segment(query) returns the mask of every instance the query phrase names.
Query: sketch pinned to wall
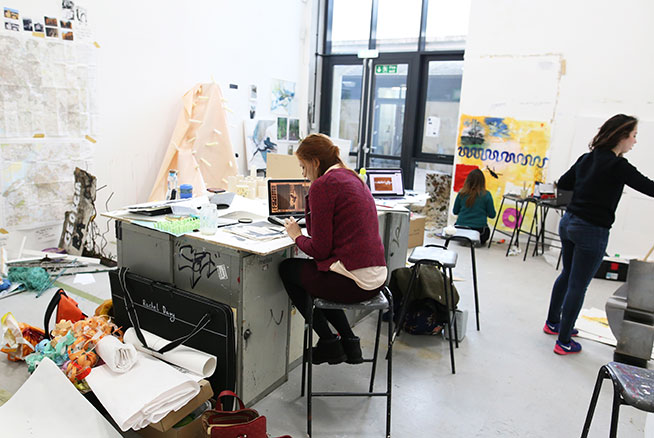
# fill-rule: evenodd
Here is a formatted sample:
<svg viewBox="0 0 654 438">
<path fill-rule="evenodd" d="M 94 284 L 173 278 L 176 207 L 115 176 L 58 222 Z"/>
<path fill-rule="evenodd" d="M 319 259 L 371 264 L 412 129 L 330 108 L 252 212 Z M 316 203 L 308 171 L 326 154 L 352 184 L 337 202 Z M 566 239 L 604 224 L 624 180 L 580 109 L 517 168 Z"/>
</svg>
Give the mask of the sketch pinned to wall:
<svg viewBox="0 0 654 438">
<path fill-rule="evenodd" d="M 293 119 L 289 119 L 288 126 L 288 140 L 292 141 L 296 141 L 299 140 L 300 136 L 299 132 L 300 128 L 299 119 L 295 119 L 291 118 Z"/>
<path fill-rule="evenodd" d="M 276 114 L 287 115 L 297 115 L 297 102 L 295 98 L 295 89 L 296 85 L 295 82 L 274 79 L 272 80 L 271 95 L 271 111 Z"/>
<path fill-rule="evenodd" d="M 492 195 L 497 210 L 505 193 L 520 194 L 525 190 L 532 194 L 535 181 L 544 181 L 545 170 L 548 160 L 547 156 L 550 142 L 550 123 L 535 121 L 523 121 L 509 118 L 462 115 L 459 127 L 457 150 L 455 157 L 455 167 L 453 192 L 459 192 L 468 173 L 475 168 L 482 169 L 486 178 L 486 187 Z M 511 230 L 525 219 L 531 220 L 531 216 L 522 219 L 512 207 L 503 211 L 498 227 Z M 452 195 L 451 202 L 456 198 Z"/>
<path fill-rule="evenodd" d="M 35 38 L 44 36 L 46 18 L 54 31 L 59 29 L 59 18 L 45 17 L 39 23 L 22 15 L 21 32 L 0 34 L 0 50 L 3 54 L 2 79 L 0 86 L 0 196 L 0 224 L 13 228 L 33 227 L 64 220 L 66 211 L 70 209 L 70 195 L 73 190 L 73 172 L 75 168 L 89 169 L 93 162 L 93 143 L 97 137 L 99 111 L 96 95 L 97 66 L 95 49 L 88 44 L 51 39 Z"/>
<path fill-rule="evenodd" d="M 244 134 L 246 145 L 247 162 L 248 169 L 267 169 L 267 153 L 278 153 L 278 148 L 276 135 L 277 131 L 277 126 L 275 120 L 246 120 L 244 123 Z"/>
<path fill-rule="evenodd" d="M 78 255 L 82 254 L 88 234 L 89 224 L 96 213 L 94 205 L 96 197 L 96 177 L 76 167 L 74 171 L 75 181 L 72 199 L 72 210 L 65 212 L 65 219 L 58 247 L 66 250 L 66 254 Z"/>
<path fill-rule="evenodd" d="M 250 119 L 254 119 L 256 115 L 257 101 L 257 85 L 251 84 L 253 85 L 250 85 L 249 108 L 249 113 Z"/>
</svg>

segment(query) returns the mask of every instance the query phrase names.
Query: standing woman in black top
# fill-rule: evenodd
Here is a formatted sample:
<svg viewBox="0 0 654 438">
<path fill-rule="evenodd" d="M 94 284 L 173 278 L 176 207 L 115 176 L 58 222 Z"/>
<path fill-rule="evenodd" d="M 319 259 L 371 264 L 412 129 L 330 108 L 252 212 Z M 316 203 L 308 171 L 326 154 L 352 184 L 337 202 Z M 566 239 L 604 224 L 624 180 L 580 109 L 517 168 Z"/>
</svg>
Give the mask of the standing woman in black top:
<svg viewBox="0 0 654 438">
<path fill-rule="evenodd" d="M 577 334 L 574 325 L 582 306 L 587 288 L 603 259 L 609 236 L 609 230 L 615 219 L 615 212 L 625 185 L 654 198 L 654 182 L 643 175 L 623 157 L 636 143 L 638 121 L 635 117 L 619 114 L 607 120 L 589 145 L 591 151 L 581 156 L 577 161 L 559 180 L 557 186 L 565 190 L 573 190 L 572 199 L 559 225 L 559 234 L 561 239 L 563 268 L 553 287 L 547 320 L 543 329 L 545 333 L 559 336 L 554 348 L 555 353 L 563 355 L 581 352 L 581 345 L 570 338 Z"/>
</svg>

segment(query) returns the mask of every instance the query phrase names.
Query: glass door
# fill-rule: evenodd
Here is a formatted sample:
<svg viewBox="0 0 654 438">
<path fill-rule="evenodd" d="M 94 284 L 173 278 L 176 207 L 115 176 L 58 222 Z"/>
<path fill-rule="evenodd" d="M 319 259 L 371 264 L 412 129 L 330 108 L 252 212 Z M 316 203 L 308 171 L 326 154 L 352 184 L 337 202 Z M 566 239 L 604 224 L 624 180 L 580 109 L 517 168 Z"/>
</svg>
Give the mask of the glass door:
<svg viewBox="0 0 654 438">
<path fill-rule="evenodd" d="M 366 144 L 365 155 L 362 159 L 361 165 L 367 167 L 401 167 L 404 139 L 408 82 L 409 62 L 393 63 L 375 60 L 373 66 L 370 119 L 370 141 Z"/>
</svg>

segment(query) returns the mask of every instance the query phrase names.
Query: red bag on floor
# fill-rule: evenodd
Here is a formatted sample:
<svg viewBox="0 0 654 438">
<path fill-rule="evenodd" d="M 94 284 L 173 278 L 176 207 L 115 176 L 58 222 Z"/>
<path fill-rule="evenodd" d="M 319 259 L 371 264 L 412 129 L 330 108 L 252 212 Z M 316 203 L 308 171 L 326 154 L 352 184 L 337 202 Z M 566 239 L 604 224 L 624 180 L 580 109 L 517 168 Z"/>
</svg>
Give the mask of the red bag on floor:
<svg viewBox="0 0 654 438">
<path fill-rule="evenodd" d="M 62 320 L 69 320 L 74 323 L 86 318 L 86 315 L 78 308 L 78 303 L 67 295 L 64 290 L 60 288 L 53 296 L 46 310 L 44 321 L 45 336 L 49 339 L 51 339 L 49 328 L 49 323 L 55 308 L 57 309 L 55 323 L 57 323 Z"/>
<path fill-rule="evenodd" d="M 208 438 L 242 438 L 247 436 L 249 438 L 268 438 L 266 430 L 266 417 L 261 415 L 254 409 L 246 408 L 242 401 L 236 394 L 228 390 L 224 390 L 218 395 L 216 403 L 216 409 L 206 410 L 202 416 L 202 424 Z M 222 397 L 233 396 L 239 403 L 239 409 L 234 411 L 227 411 L 223 410 Z M 292 438 L 286 435 L 278 438 Z"/>
</svg>

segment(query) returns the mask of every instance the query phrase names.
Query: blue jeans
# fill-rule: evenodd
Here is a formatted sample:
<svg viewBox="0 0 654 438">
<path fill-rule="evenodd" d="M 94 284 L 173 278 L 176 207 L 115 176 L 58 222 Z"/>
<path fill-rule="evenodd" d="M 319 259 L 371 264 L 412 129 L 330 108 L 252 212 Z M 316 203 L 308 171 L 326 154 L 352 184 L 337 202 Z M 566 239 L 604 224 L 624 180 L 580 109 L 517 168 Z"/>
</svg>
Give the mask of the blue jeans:
<svg viewBox="0 0 654 438">
<path fill-rule="evenodd" d="M 560 322 L 559 333 L 559 341 L 566 344 L 570 342 L 571 333 L 579 313 L 582 307 L 588 285 L 597 271 L 602 261 L 608 241 L 609 229 L 592 224 L 566 211 L 559 225 L 559 233 L 562 245 L 562 261 L 563 269 L 553 286 L 547 321 L 554 324 Z"/>
</svg>

